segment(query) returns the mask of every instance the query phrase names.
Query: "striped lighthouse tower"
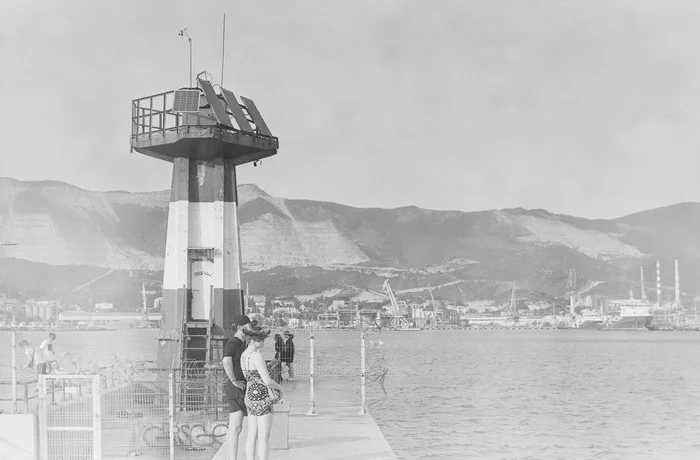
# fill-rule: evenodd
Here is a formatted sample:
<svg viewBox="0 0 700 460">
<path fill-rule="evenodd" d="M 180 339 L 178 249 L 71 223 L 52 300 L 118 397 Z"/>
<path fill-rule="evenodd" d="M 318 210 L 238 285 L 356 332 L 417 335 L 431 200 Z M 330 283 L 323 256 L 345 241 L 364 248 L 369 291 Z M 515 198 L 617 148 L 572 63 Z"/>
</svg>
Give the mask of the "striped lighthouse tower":
<svg viewBox="0 0 700 460">
<path fill-rule="evenodd" d="M 171 197 L 169 206 L 163 286 L 162 318 L 158 344 L 158 368 L 181 368 L 185 362 L 209 363 L 220 358 L 224 339 L 233 317 L 244 312 L 244 295 L 241 284 L 241 252 L 237 211 L 237 189 L 236 166 L 274 155 L 278 147 L 278 139 L 271 134 L 253 101 L 242 96 L 242 104 L 231 91 L 221 88 L 216 92 L 208 79 L 197 78 L 198 87 L 181 89 L 139 99 L 133 101 L 131 145 L 137 152 L 173 163 Z"/>
</svg>

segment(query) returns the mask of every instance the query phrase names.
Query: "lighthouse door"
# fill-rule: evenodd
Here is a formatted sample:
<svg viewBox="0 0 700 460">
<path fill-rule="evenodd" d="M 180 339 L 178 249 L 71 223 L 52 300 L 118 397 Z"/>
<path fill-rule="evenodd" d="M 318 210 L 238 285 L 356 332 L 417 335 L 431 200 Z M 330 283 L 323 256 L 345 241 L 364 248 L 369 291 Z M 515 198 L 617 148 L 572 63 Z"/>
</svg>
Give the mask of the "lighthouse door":
<svg viewBox="0 0 700 460">
<path fill-rule="evenodd" d="M 191 309 L 190 311 L 192 320 L 208 320 L 211 308 L 211 291 L 213 283 L 212 278 L 214 267 L 213 261 L 208 259 L 194 259 L 191 263 Z"/>
</svg>

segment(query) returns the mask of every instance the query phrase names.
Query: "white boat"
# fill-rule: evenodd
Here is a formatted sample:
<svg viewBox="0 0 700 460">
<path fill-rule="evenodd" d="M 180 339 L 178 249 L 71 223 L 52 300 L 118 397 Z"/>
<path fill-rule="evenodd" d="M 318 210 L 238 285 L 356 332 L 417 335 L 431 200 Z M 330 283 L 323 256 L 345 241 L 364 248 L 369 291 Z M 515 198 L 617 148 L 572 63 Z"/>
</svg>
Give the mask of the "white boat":
<svg viewBox="0 0 700 460">
<path fill-rule="evenodd" d="M 630 299 L 618 304 L 620 309 L 618 313 L 614 315 L 603 325 L 603 329 L 610 330 L 647 330 L 651 324 L 653 319 L 652 308 L 652 304 L 644 300 Z"/>
</svg>

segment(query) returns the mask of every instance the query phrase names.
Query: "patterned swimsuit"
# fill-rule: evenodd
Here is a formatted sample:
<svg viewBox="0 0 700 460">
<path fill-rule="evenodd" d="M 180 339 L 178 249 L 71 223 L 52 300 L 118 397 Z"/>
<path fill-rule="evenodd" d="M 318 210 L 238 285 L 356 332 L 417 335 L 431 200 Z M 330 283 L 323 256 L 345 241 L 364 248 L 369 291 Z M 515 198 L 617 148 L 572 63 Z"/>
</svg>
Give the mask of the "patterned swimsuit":
<svg viewBox="0 0 700 460">
<path fill-rule="evenodd" d="M 272 405 L 269 397 L 268 390 L 257 370 L 250 370 L 250 356 L 249 354 L 247 368 L 243 369 L 247 382 L 245 397 L 244 401 L 249 415 L 256 416 L 262 416 L 272 412 Z"/>
</svg>

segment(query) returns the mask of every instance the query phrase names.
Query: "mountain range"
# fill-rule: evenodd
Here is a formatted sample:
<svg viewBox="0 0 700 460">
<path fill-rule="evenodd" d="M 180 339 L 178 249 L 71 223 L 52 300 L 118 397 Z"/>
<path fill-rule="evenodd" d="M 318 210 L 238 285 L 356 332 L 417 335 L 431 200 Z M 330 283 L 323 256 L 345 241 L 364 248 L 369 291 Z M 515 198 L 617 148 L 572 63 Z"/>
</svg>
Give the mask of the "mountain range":
<svg viewBox="0 0 700 460">
<path fill-rule="evenodd" d="M 673 259 L 679 259 L 681 286 L 685 303 L 693 299 L 700 270 L 700 203 L 682 203 L 607 220 L 595 220 L 518 208 L 472 212 L 427 210 L 412 206 L 393 209 L 359 208 L 329 202 L 272 197 L 253 184 L 239 186 L 239 211 L 244 277 L 251 293 L 269 295 L 332 295 L 349 297 L 379 292 L 386 278 L 401 295 L 427 298 L 427 286 L 434 287 L 434 295 L 459 303 L 471 300 L 509 298 L 512 283 L 516 284 L 519 298 L 539 300 L 566 296 L 569 268 L 576 268 L 578 288 L 596 280 L 601 282 L 585 293 L 627 298 L 630 288 L 639 297 L 641 266 L 645 271 L 645 288 L 651 299 L 656 299 L 656 259 L 662 263 L 663 300 L 673 297 Z M 139 304 L 141 284 L 147 281 L 151 295 L 157 296 L 163 268 L 169 191 L 140 193 L 87 191 L 64 183 L 52 181 L 27 182 L 0 177 L 0 241 L 16 242 L 15 246 L 0 246 L 0 290 L 11 295 L 61 299 L 72 302 L 111 300 L 118 304 Z"/>
</svg>

